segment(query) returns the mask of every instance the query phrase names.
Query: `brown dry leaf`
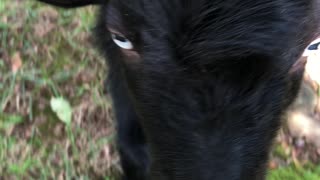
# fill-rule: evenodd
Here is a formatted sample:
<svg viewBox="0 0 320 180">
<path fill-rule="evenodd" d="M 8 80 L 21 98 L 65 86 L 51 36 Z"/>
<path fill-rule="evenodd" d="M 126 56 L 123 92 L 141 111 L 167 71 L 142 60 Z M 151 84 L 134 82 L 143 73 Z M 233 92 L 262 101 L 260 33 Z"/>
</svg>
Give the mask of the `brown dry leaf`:
<svg viewBox="0 0 320 180">
<path fill-rule="evenodd" d="M 275 160 L 271 160 L 269 163 L 269 169 L 274 169 L 278 168 L 278 165 L 276 161 Z"/>
<path fill-rule="evenodd" d="M 4 15 L 3 16 L 0 20 L 3 24 L 7 24 L 8 22 L 8 16 Z"/>
<path fill-rule="evenodd" d="M 11 69 L 13 73 L 15 73 L 20 69 L 22 65 L 22 61 L 21 57 L 20 52 L 16 52 L 16 54 L 15 52 L 11 59 Z"/>
<path fill-rule="evenodd" d="M 106 145 L 101 152 L 100 156 L 102 157 L 100 158 L 104 158 L 107 163 L 107 167 L 110 168 L 111 166 L 111 159 L 110 146 L 108 145 Z"/>
<path fill-rule="evenodd" d="M 64 180 L 64 175 L 65 174 L 61 173 L 59 174 L 57 179 L 60 180 Z"/>
<path fill-rule="evenodd" d="M 51 7 L 47 6 L 43 7 L 39 10 L 39 16 L 43 19 L 51 21 L 56 21 L 58 19 L 59 15 L 58 11 L 55 9 Z"/>
<path fill-rule="evenodd" d="M 34 25 L 33 30 L 34 28 L 34 33 L 37 37 L 41 38 L 51 32 L 56 26 L 56 22 L 58 18 L 59 14 L 58 13 L 55 9 L 49 7 L 45 7 L 40 10 L 39 15 L 38 22 Z"/>
<path fill-rule="evenodd" d="M 37 37 L 41 38 L 48 34 L 49 33 L 54 29 L 55 26 L 56 25 L 49 22 L 39 22 L 38 24 L 34 25 L 34 32 Z"/>
</svg>

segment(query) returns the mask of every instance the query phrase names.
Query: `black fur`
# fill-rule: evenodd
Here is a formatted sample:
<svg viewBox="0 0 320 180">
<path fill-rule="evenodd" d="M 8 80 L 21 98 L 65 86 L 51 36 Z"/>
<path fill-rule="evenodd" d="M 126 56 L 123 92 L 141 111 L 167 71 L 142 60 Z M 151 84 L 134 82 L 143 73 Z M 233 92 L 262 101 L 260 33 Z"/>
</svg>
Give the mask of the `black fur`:
<svg viewBox="0 0 320 180">
<path fill-rule="evenodd" d="M 272 141 L 281 123 L 281 118 L 298 93 L 304 69 L 304 63 L 299 63 L 298 60 L 303 51 L 316 35 L 318 28 L 319 5 L 318 0 L 110 0 L 101 2 L 101 9 L 95 34 L 98 46 L 105 55 L 110 67 L 108 86 L 112 94 L 118 126 L 118 146 L 124 171 L 124 179 L 134 180 L 261 180 L 265 178 L 266 164 Z M 134 51 L 122 50 L 112 42 L 108 28 L 115 29 L 129 38 L 134 45 Z"/>
</svg>

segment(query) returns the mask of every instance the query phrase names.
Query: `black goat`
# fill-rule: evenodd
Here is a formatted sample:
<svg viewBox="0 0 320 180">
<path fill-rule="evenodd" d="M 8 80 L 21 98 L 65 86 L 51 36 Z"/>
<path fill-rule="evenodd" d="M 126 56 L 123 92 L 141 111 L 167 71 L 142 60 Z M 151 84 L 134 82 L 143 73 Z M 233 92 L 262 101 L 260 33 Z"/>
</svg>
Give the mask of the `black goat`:
<svg viewBox="0 0 320 180">
<path fill-rule="evenodd" d="M 265 178 L 266 164 L 270 147 L 280 125 L 282 117 L 298 92 L 304 69 L 304 64 L 298 61 L 303 51 L 316 35 L 318 28 L 319 0 L 40 0 L 48 3 L 64 7 L 76 7 L 92 4 L 99 4 L 101 8 L 95 35 L 101 51 L 105 54 L 110 68 L 108 85 L 112 93 L 117 121 L 118 135 L 118 147 L 124 172 L 124 179 L 132 180 L 261 180 Z"/>
</svg>

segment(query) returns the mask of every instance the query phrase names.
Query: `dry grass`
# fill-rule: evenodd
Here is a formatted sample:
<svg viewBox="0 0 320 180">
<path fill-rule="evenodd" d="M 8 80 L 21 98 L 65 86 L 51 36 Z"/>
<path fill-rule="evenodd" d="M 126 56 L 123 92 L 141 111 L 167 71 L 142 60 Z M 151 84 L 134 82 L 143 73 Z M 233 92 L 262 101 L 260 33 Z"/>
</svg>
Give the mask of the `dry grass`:
<svg viewBox="0 0 320 180">
<path fill-rule="evenodd" d="M 102 178 L 109 179 L 119 171 L 117 156 L 112 145 L 114 141 L 114 129 L 111 121 L 112 117 L 109 98 L 104 94 L 102 87 L 106 72 L 105 64 L 101 57 L 94 51 L 91 44 L 90 30 L 93 26 L 94 7 L 70 11 L 62 11 L 30 1 L 0 1 L 0 129 L 0 179 L 24 178 L 67 179 L 77 178 L 81 179 Z M 50 98 L 61 96 L 69 101 L 73 109 L 73 116 L 70 128 L 64 125 L 52 111 L 50 107 Z"/>
</svg>

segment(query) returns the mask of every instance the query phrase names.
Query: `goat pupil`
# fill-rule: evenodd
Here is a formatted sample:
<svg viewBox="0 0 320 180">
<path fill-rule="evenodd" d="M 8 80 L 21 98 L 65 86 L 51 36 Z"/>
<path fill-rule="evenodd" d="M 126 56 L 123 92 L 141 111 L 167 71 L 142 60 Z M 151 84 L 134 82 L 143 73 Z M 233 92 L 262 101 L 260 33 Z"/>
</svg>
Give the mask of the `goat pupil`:
<svg viewBox="0 0 320 180">
<path fill-rule="evenodd" d="M 115 34 L 114 36 L 116 40 L 123 42 L 127 42 L 127 39 L 125 37 L 121 36 Z"/>
</svg>

